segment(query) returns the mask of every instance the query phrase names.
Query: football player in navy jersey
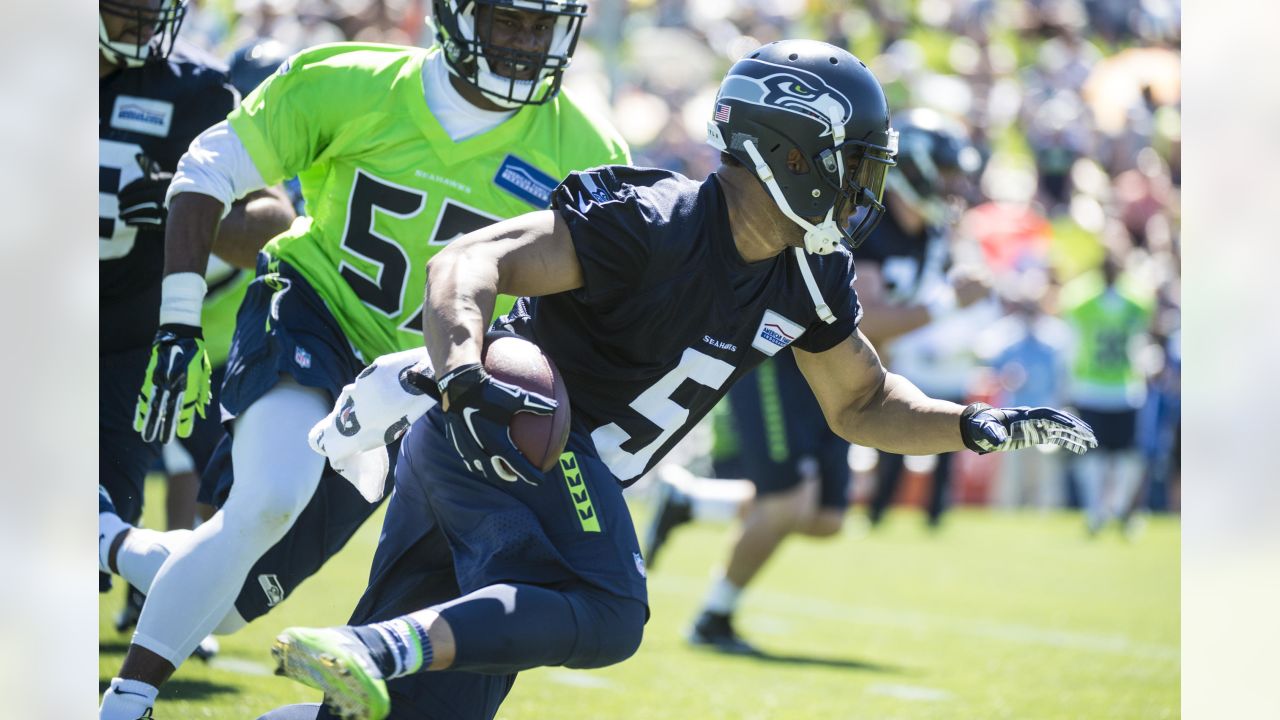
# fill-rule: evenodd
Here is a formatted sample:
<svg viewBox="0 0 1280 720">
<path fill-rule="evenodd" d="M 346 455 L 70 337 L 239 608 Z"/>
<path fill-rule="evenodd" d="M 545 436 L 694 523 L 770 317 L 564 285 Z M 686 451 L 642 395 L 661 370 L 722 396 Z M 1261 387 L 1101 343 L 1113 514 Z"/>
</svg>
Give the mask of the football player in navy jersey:
<svg viewBox="0 0 1280 720">
<path fill-rule="evenodd" d="M 961 124 L 929 109 L 915 108 L 895 115 L 895 123 L 900 135 L 897 167 L 887 183 L 886 218 L 854 254 L 859 273 L 855 285 L 868 316 L 861 330 L 885 355 L 886 365 L 912 377 L 912 381 L 935 396 L 960 403 L 966 390 L 954 386 L 966 383 L 965 372 L 951 373 L 934 352 L 914 350 L 925 337 L 916 333 L 909 342 L 896 342 L 932 324 L 947 321 L 958 312 L 991 297 L 991 287 L 981 272 L 957 262 L 952 252 L 953 225 L 981 166 L 981 156 Z M 900 453 L 880 452 L 876 470 L 877 482 L 867 508 L 872 526 L 879 524 L 901 485 L 904 457 Z M 928 526 L 937 527 L 947 503 L 953 454 L 943 453 L 937 456 L 926 514 Z"/>
<path fill-rule="evenodd" d="M 138 400 L 137 381 L 147 366 L 151 343 L 158 330 L 166 212 L 164 198 L 173 169 L 195 135 L 223 118 L 239 99 L 221 66 L 195 49 L 174 44 L 187 7 L 182 0 L 101 0 L 99 4 L 100 34 L 99 152 L 100 202 L 100 331 L 99 382 L 100 526 L 136 522 L 141 513 L 144 476 L 160 455 L 161 444 L 143 442 L 132 426 Z M 238 202 L 220 228 L 218 253 L 250 264 L 264 241 L 288 226 L 294 215 L 280 190 L 265 190 Z M 100 548 L 100 569 L 108 570 L 107 552 Z M 100 587 L 109 588 L 109 576 L 103 574 Z"/>
<path fill-rule="evenodd" d="M 719 170 L 701 183 L 664 170 L 611 166 L 571 174 L 555 191 L 552 208 L 495 224 L 457 240 L 429 261 L 424 323 L 425 349 L 382 358 L 339 398 L 340 409 L 313 430 L 312 441 L 335 461 L 378 447 L 407 419 L 392 494 L 367 591 L 345 628 L 288 628 L 273 649 L 282 673 L 324 690 L 327 704 L 342 718 L 492 718 L 519 671 L 546 664 L 588 669 L 620 662 L 637 651 L 648 612 L 644 564 L 622 491 L 649 469 L 752 367 L 790 346 L 832 429 L 851 442 L 917 455 L 965 449 L 991 453 L 1051 442 L 1080 453 L 1095 444 L 1090 428 L 1071 416 L 1049 408 L 966 407 L 929 398 L 902 377 L 887 372 L 858 326 L 861 317 L 850 252 L 879 220 L 884 179 L 893 163 L 895 138 L 881 87 L 859 59 L 822 41 L 790 40 L 766 45 L 732 66 L 718 93 L 708 141 L 724 153 Z M 555 402 L 489 376 L 480 364 L 482 339 L 498 292 L 524 296 L 497 325 L 532 339 L 557 364 L 572 402 L 572 431 L 557 467 L 542 473 L 515 449 L 507 430 L 514 413 L 551 414 Z M 299 705 L 270 712 L 266 720 L 333 717 L 326 708 Z M 388 400 L 402 384 L 401 404 Z"/>
</svg>

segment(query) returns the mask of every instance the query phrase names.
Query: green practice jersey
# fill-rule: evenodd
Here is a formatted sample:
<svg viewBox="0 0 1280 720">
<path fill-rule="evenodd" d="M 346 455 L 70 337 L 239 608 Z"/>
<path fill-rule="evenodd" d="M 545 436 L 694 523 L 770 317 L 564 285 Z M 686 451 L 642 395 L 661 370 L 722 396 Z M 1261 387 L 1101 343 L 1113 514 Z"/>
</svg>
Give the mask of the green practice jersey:
<svg viewBox="0 0 1280 720">
<path fill-rule="evenodd" d="M 1151 320 L 1151 309 L 1128 292 L 1119 290 L 1111 293 L 1099 292 L 1080 300 L 1066 309 L 1064 316 L 1076 329 L 1079 344 L 1073 370 L 1077 383 L 1082 382 L 1098 387 L 1121 388 L 1141 380 L 1139 373 L 1132 361 L 1130 351 L 1133 340 L 1145 332 Z"/>
<path fill-rule="evenodd" d="M 565 93 L 542 105 L 525 107 L 495 129 L 454 143 L 426 105 L 423 86 L 424 65 L 440 49 L 345 43 L 314 47 L 295 56 L 227 117 L 267 185 L 298 174 L 308 215 L 268 244 L 266 252 L 293 265 L 323 298 L 349 340 L 365 360 L 422 344 L 421 315 L 427 260 L 452 239 L 494 222 L 548 206 L 553 188 L 572 170 L 630 161 L 626 144 L 607 123 L 586 115 Z"/>
</svg>

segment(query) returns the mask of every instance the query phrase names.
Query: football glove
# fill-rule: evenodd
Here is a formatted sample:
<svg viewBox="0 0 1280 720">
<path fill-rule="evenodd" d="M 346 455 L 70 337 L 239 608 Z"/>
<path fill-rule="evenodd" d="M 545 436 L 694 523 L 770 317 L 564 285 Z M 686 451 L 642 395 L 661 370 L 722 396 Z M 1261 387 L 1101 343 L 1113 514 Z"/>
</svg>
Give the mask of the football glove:
<svg viewBox="0 0 1280 720">
<path fill-rule="evenodd" d="M 1043 444 L 1057 445 L 1077 454 L 1081 454 L 1097 446 L 1097 441 L 1089 425 L 1070 414 L 1047 407 L 994 408 L 983 403 L 972 403 L 963 412 L 960 420 L 963 443 L 971 450 L 980 454 L 1010 451 Z"/>
<path fill-rule="evenodd" d="M 211 399 L 211 381 L 212 369 L 199 326 L 163 323 L 158 329 L 138 402 L 134 426 L 146 442 L 169 442 L 175 435 L 185 438 L 191 435 L 195 414 L 206 418 L 206 409 Z"/>
<path fill-rule="evenodd" d="M 552 415 L 559 405 L 555 400 L 496 379 L 489 375 L 478 362 L 455 369 L 439 380 L 440 395 L 448 398 L 448 407 L 444 415 L 447 435 L 469 470 L 490 479 L 511 482 L 518 480 L 537 485 L 542 473 L 515 446 L 509 432 L 510 421 L 516 412 L 527 412 L 539 415 Z"/>
<path fill-rule="evenodd" d="M 143 176 L 127 184 L 117 192 L 119 220 L 130 226 L 162 229 L 167 219 L 167 209 L 165 205 L 166 192 L 174 174 L 162 171 L 159 165 L 142 154 L 137 154 L 136 159 L 143 171 Z"/>
<path fill-rule="evenodd" d="M 331 413 L 313 427 L 308 436 L 312 450 L 327 457 L 330 465 L 357 488 L 368 502 L 377 502 L 384 493 L 389 460 L 385 446 L 400 438 L 415 421 L 438 403 L 439 395 L 425 347 L 379 357 L 342 390 Z"/>
</svg>

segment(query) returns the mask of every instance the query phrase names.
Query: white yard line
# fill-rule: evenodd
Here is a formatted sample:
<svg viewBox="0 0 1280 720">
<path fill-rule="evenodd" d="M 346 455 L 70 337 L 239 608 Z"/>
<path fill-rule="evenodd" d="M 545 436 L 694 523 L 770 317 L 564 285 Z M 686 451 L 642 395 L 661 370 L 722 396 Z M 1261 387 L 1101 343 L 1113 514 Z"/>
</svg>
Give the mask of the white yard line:
<svg viewBox="0 0 1280 720">
<path fill-rule="evenodd" d="M 750 592 L 750 605 L 773 614 L 879 626 L 888 626 L 919 631 L 944 632 L 1022 644 L 1100 653 L 1125 655 L 1149 659 L 1177 661 L 1180 657 L 1180 647 L 1165 644 L 1135 641 L 1123 635 L 1094 634 L 1040 627 L 985 618 L 959 617 L 916 611 L 862 606 L 776 591 L 753 588 Z M 649 579 L 649 592 L 685 597 L 698 597 L 704 590 L 705 579 L 663 574 Z"/>
</svg>

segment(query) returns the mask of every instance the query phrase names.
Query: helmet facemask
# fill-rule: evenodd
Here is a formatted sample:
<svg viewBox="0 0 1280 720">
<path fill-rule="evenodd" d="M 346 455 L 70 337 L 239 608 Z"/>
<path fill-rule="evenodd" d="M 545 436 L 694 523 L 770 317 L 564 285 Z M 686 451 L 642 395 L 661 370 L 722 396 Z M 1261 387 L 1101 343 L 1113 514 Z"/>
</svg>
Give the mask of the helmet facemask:
<svg viewBox="0 0 1280 720">
<path fill-rule="evenodd" d="M 555 97 L 559 90 L 563 74 L 570 64 L 586 13 L 586 3 L 579 0 L 435 0 L 439 40 L 444 47 L 450 71 L 480 91 L 495 104 L 512 109 L 527 105 L 541 104 Z M 538 51 L 498 45 L 492 42 L 494 23 L 503 21 L 500 13 L 512 10 L 539 13 L 553 24 L 548 42 Z M 519 79 L 515 75 L 529 68 L 536 69 L 529 79 Z"/>
<path fill-rule="evenodd" d="M 834 143 L 811 159 L 810 173 L 817 172 L 828 189 L 835 191 L 835 196 L 826 213 L 815 222 L 802 216 L 793 209 L 778 184 L 773 171 L 750 139 L 741 139 L 741 145 L 751 159 L 755 175 L 765 186 L 781 211 L 805 231 L 804 244 L 806 252 L 822 255 L 831 253 L 843 242 L 854 250 L 872 233 L 884 213 L 883 194 L 888 169 L 895 164 L 893 158 L 896 151 L 897 134 L 890 129 L 888 146 L 879 146 L 857 140 L 844 141 L 844 126 L 833 122 L 829 131 Z M 709 138 L 714 147 L 719 136 L 718 127 L 713 133 L 709 126 Z M 816 198 L 822 192 L 816 188 L 812 191 Z"/>
<path fill-rule="evenodd" d="M 128 67 L 139 67 L 150 61 L 166 59 L 172 50 L 179 29 L 186 13 L 186 0 L 99 0 L 100 40 L 100 52 L 109 60 Z M 120 26 L 116 36 L 131 37 L 135 42 L 113 39 L 109 30 L 107 18 L 111 18 L 111 24 Z"/>
<path fill-rule="evenodd" d="M 823 150 L 814 160 L 824 181 L 837 192 L 829 218 L 835 220 L 842 239 L 852 249 L 856 249 L 871 233 L 884 215 L 883 195 L 889 168 L 894 166 L 896 134 L 891 132 L 889 147 L 881 147 L 858 141 L 850 140 L 830 149 Z"/>
</svg>

